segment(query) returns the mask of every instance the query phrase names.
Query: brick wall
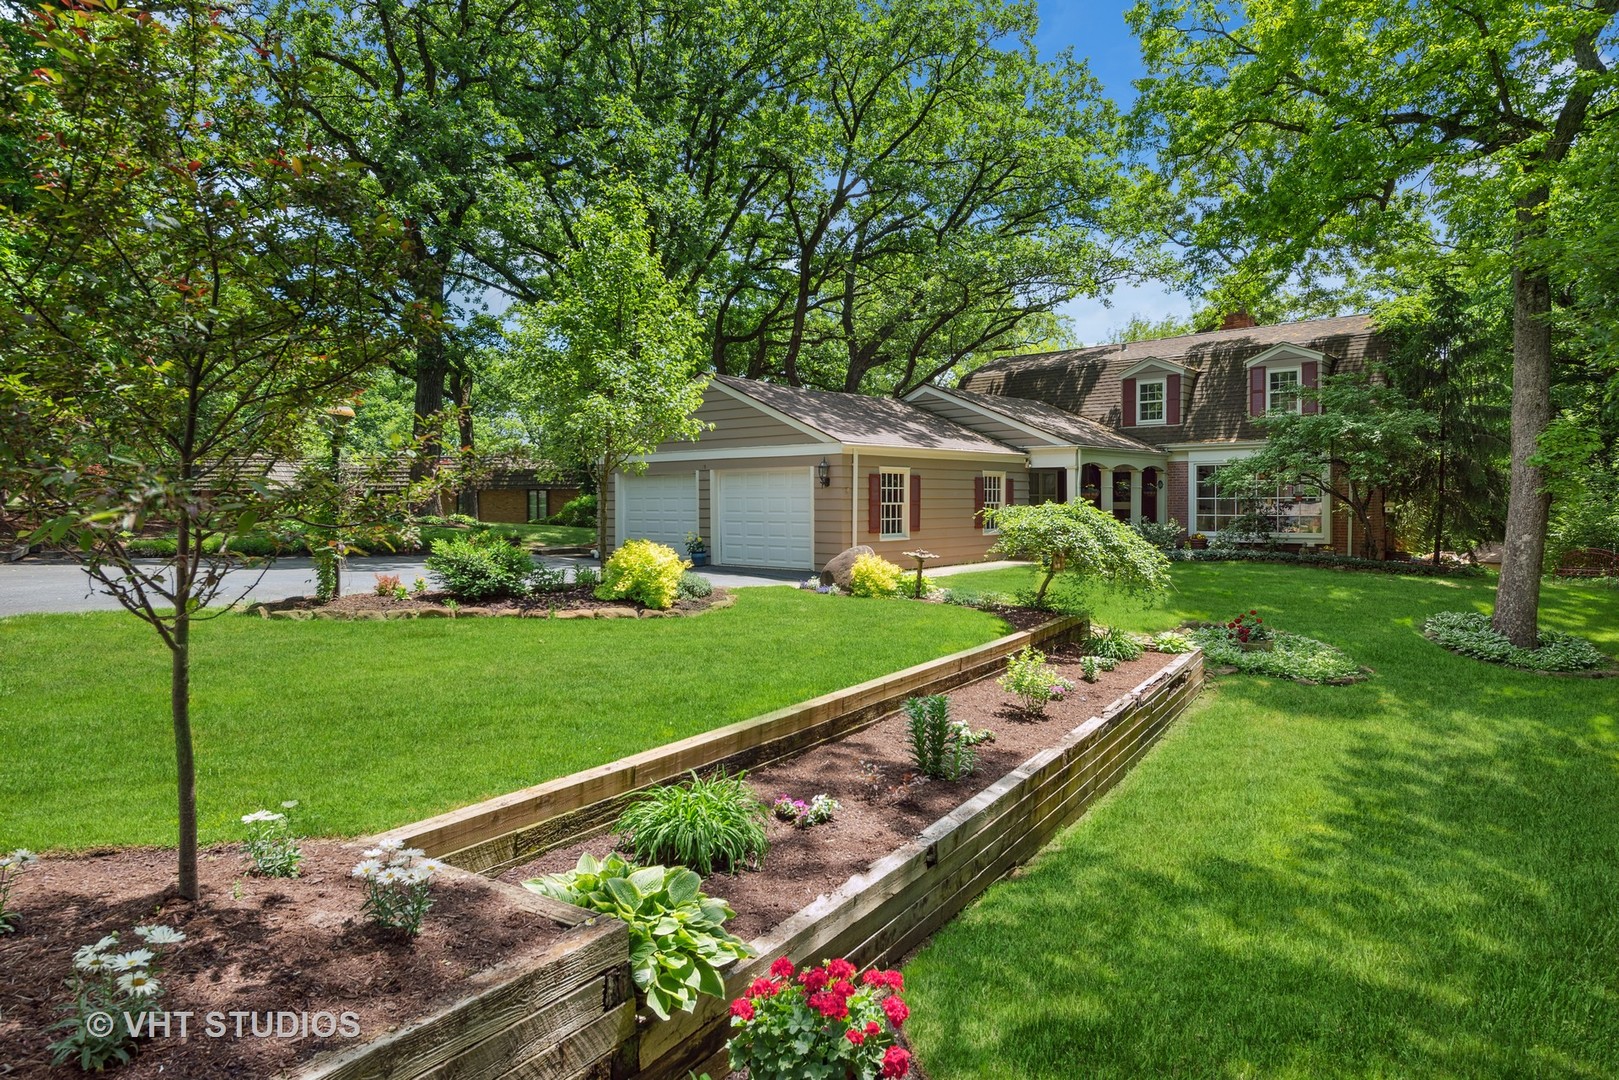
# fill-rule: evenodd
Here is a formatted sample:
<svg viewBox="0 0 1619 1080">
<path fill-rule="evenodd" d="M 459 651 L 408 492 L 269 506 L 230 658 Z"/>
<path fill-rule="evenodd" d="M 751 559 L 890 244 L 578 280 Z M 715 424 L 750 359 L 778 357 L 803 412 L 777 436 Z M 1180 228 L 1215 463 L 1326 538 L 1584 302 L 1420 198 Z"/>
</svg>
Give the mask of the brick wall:
<svg viewBox="0 0 1619 1080">
<path fill-rule="evenodd" d="M 1188 520 L 1189 514 L 1189 464 L 1185 460 L 1168 462 L 1165 495 L 1168 500 L 1164 520 L 1172 519 L 1179 520 L 1183 527 L 1183 534 L 1192 531 L 1192 522 Z"/>
</svg>

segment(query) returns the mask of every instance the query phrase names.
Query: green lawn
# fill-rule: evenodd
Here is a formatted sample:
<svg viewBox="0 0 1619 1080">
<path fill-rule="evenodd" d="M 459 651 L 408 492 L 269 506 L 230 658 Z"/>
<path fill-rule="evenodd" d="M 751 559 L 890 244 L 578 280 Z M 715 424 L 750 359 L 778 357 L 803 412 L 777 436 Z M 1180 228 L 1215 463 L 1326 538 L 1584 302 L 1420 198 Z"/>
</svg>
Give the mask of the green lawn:
<svg viewBox="0 0 1619 1080">
<path fill-rule="evenodd" d="M 611 760 L 987 641 L 1007 632 L 1001 619 L 969 609 L 828 597 L 786 588 L 741 589 L 736 606 L 689 619 L 560 621 L 485 619 L 379 622 L 281 622 L 234 614 L 203 624 L 195 635 L 193 703 L 202 836 L 207 841 L 237 837 L 239 815 L 289 799 L 301 800 L 301 826 L 316 834 L 354 835 L 389 827 Z M 167 710 L 168 657 L 151 630 L 123 613 L 0 618 L 0 848 L 75 849 L 109 844 L 174 843 L 173 755 Z"/>
<path fill-rule="evenodd" d="M 526 543 L 550 546 L 594 546 L 597 537 L 596 529 L 573 527 L 543 523 L 489 523 L 484 526 L 484 530 L 521 537 Z M 433 539 L 468 535 L 469 529 L 443 526 L 424 526 L 421 530 L 423 545 L 428 546 Z"/>
<path fill-rule="evenodd" d="M 913 1016 L 909 1029 L 932 1080 L 1097 1077 L 1609 1077 L 1619 1075 L 1619 680 L 1553 679 L 1484 665 L 1443 652 L 1418 635 L 1423 617 L 1440 609 L 1488 608 L 1494 581 L 1420 579 L 1248 564 L 1177 565 L 1175 597 L 1150 612 L 1119 607 L 1100 616 L 1140 630 L 1257 607 L 1269 622 L 1337 644 L 1377 672 L 1366 684 L 1314 688 L 1241 676 L 1220 679 L 1120 787 L 1014 880 L 998 885 L 918 956 L 907 970 Z M 1549 583 L 1543 624 L 1589 636 L 1609 654 L 1619 654 L 1619 590 Z M 1021 587 L 1026 570 L 958 576 L 952 584 L 997 589 Z"/>
</svg>

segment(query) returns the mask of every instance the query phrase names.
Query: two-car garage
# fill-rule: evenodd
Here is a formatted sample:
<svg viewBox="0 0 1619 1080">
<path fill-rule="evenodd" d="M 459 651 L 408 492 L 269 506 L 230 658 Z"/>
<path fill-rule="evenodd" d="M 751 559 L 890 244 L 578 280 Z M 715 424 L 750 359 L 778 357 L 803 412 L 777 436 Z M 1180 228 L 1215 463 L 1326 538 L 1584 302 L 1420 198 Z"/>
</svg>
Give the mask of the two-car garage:
<svg viewBox="0 0 1619 1080">
<path fill-rule="evenodd" d="M 720 565 L 805 570 L 814 568 L 814 469 L 797 465 L 793 467 L 698 471 L 640 476 L 621 474 L 616 477 L 616 535 L 625 539 L 647 538 L 683 551 L 688 533 L 702 533 L 708 541 L 712 561 Z M 705 508 L 708 512 L 707 530 L 700 524 Z"/>
</svg>

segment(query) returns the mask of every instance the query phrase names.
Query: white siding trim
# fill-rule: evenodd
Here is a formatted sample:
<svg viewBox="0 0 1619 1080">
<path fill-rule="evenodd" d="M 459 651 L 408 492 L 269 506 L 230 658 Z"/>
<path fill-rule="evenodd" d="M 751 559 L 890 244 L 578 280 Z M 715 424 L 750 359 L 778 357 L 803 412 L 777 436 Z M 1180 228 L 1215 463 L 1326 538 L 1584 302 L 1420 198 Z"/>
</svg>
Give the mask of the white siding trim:
<svg viewBox="0 0 1619 1080">
<path fill-rule="evenodd" d="M 821 443 L 704 449 L 656 452 L 631 459 L 634 463 L 646 463 L 767 458 L 815 455 L 822 456 L 843 453 L 843 448 L 840 443 Z"/>
</svg>

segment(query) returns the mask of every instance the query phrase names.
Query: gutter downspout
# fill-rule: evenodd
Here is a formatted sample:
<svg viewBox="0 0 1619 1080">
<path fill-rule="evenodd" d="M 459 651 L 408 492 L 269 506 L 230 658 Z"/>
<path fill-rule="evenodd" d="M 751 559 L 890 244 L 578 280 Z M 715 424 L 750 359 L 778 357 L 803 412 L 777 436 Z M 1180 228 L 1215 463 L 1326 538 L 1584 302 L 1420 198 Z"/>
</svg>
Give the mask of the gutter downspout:
<svg viewBox="0 0 1619 1080">
<path fill-rule="evenodd" d="M 859 454 L 857 450 L 852 453 L 851 492 L 851 540 L 850 547 L 858 546 L 859 541 L 858 511 L 859 507 Z"/>
</svg>

